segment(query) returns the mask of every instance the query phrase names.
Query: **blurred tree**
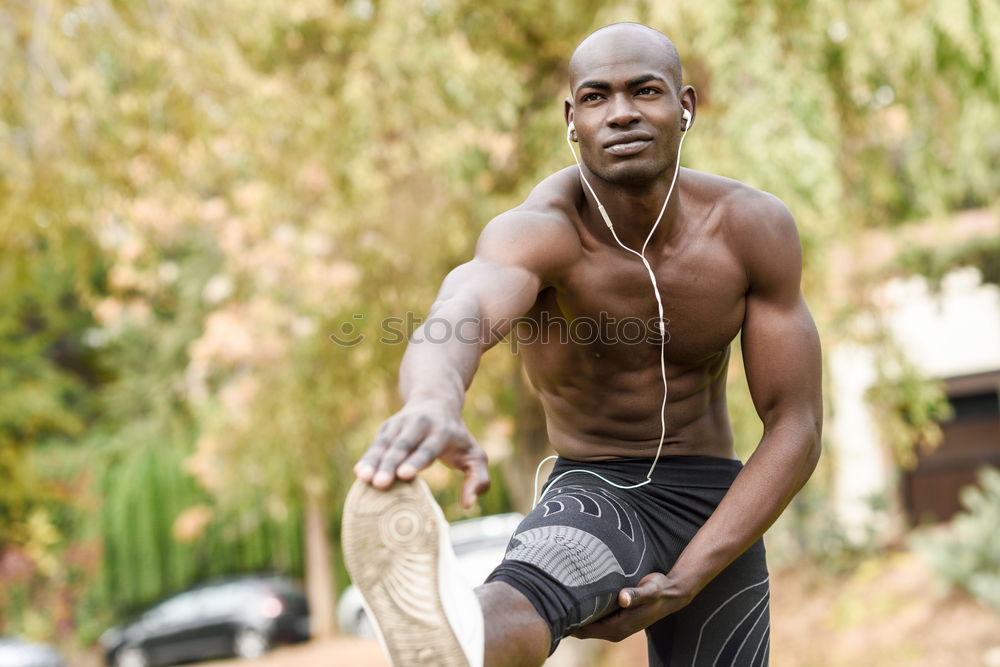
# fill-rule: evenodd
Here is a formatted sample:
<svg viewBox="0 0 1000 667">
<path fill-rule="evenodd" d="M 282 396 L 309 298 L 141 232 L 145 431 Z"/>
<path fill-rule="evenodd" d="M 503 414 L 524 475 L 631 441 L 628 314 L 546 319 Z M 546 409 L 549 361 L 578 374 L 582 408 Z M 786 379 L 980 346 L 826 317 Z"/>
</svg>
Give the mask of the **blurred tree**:
<svg viewBox="0 0 1000 667">
<path fill-rule="evenodd" d="M 76 164 L 64 163 L 59 159 L 72 137 L 58 137 L 58 114 L 43 126 L 35 111 L 47 107 L 65 91 L 65 79 L 52 65 L 48 43 L 34 30 L 51 16 L 44 6 L 13 13 L 4 10 L 0 15 L 4 67 L 0 100 L 0 319 L 0 481 L 0 557 L 8 547 L 26 544 L 33 539 L 29 513 L 52 495 L 34 471 L 33 461 L 46 447 L 79 437 L 98 415 L 92 389 L 108 375 L 87 337 L 95 324 L 88 297 L 101 290 L 107 265 L 96 242 L 87 229 L 89 192 L 95 181 Z"/>
</svg>

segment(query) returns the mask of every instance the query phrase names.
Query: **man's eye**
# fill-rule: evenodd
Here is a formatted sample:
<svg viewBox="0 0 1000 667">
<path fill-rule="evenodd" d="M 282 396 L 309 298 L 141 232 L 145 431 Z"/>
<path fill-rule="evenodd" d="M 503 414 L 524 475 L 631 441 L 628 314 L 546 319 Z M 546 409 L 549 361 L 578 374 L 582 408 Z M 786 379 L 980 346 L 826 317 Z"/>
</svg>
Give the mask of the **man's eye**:
<svg viewBox="0 0 1000 667">
<path fill-rule="evenodd" d="M 600 95 L 596 93 L 588 93 L 581 98 L 581 102 L 587 102 L 594 101 L 600 99 Z"/>
<path fill-rule="evenodd" d="M 651 87 L 643 87 L 637 91 L 637 95 L 646 95 L 657 94 L 660 92 L 658 89 Z"/>
</svg>

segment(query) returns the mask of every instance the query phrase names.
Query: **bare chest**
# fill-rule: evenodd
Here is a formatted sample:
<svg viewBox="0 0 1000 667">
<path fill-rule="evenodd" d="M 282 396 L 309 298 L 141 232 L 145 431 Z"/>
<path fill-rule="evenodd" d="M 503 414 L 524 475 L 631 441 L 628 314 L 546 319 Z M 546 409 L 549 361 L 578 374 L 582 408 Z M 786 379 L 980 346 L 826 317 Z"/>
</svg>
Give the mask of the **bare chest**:
<svg viewBox="0 0 1000 667">
<path fill-rule="evenodd" d="M 657 304 L 649 274 L 638 257 L 622 250 L 602 247 L 586 253 L 560 283 L 540 295 L 536 314 L 542 327 L 556 327 L 570 343 L 587 347 L 594 355 L 642 356 L 651 345 L 659 348 Z M 671 254 L 650 259 L 662 301 L 667 334 L 667 358 L 670 363 L 685 366 L 696 366 L 716 355 L 730 343 L 739 331 L 743 320 L 747 284 L 745 271 L 739 261 L 720 240 L 703 239 Z"/>
</svg>

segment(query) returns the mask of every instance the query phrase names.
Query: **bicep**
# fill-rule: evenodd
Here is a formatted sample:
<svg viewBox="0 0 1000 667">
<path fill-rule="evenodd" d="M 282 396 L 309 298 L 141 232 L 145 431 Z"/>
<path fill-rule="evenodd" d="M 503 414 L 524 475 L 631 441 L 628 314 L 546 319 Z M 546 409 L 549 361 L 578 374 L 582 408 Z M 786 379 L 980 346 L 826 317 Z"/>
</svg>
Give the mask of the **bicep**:
<svg viewBox="0 0 1000 667">
<path fill-rule="evenodd" d="M 531 270 L 516 264 L 504 264 L 479 257 L 453 269 L 444 280 L 432 310 L 432 315 L 446 308 L 451 304 L 461 303 L 474 311 L 474 317 L 492 328 L 500 327 L 509 328 L 509 322 L 526 314 L 534 303 L 542 283 L 541 277 Z"/>
<path fill-rule="evenodd" d="M 755 407 L 766 427 L 786 418 L 801 419 L 818 424 L 822 413 L 821 384 L 821 355 L 818 331 L 801 294 L 790 302 L 784 303 L 751 294 L 747 298 L 745 315 L 741 341 L 747 380 Z"/>
<path fill-rule="evenodd" d="M 802 256 L 794 221 L 782 204 L 773 213 L 764 229 L 749 244 L 748 262 L 749 284 L 741 341 L 748 384 L 755 407 L 766 427 L 786 418 L 818 425 L 822 415 L 820 342 L 817 329 L 800 290 Z"/>
</svg>

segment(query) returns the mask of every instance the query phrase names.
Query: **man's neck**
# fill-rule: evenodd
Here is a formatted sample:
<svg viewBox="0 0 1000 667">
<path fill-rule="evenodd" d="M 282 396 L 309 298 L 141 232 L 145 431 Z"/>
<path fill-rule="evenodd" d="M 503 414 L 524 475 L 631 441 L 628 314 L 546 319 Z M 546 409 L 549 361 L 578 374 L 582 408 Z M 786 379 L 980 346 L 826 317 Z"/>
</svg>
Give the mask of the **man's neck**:
<svg viewBox="0 0 1000 667">
<path fill-rule="evenodd" d="M 625 185 L 606 182 L 587 169 L 586 175 L 612 222 L 616 234 L 623 244 L 636 251 L 640 251 L 662 209 L 663 213 L 646 250 L 659 249 L 677 235 L 681 226 L 681 210 L 679 202 L 682 175 L 678 174 L 677 182 L 664 211 L 664 202 L 670 188 L 673 172 L 672 167 L 661 177 L 643 185 Z M 610 245 L 619 247 L 607 230 L 607 226 L 600 214 L 589 190 L 582 183 L 587 207 L 582 213 L 587 226 Z"/>
</svg>

